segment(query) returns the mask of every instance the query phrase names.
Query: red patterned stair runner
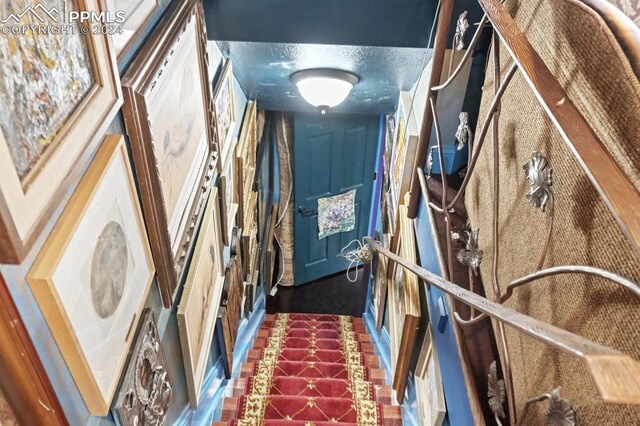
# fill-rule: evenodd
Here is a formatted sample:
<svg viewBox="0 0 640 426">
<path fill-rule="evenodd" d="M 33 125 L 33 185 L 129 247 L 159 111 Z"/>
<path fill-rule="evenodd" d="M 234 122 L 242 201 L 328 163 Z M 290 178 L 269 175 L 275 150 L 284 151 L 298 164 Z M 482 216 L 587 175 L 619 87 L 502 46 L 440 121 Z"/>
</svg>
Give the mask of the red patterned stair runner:
<svg viewBox="0 0 640 426">
<path fill-rule="evenodd" d="M 242 367 L 241 376 L 228 388 L 221 419 L 224 424 L 242 426 L 249 425 L 308 426 L 337 425 L 386 426 L 402 424 L 400 407 L 391 404 L 391 390 L 385 383 L 385 373 L 379 367 L 379 361 L 361 319 L 346 316 L 302 314 L 279 314 L 267 316 L 249 353 L 248 360 Z"/>
</svg>

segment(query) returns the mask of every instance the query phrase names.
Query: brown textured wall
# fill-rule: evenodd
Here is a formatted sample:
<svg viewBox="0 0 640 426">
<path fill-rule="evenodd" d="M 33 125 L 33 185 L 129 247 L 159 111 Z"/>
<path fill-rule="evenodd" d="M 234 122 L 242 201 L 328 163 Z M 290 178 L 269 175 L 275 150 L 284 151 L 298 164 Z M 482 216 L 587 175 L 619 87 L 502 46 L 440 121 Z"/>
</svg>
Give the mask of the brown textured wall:
<svg viewBox="0 0 640 426">
<path fill-rule="evenodd" d="M 634 253 L 613 218 L 522 77 L 517 73 L 503 98 L 499 130 L 500 144 L 500 178 L 501 182 L 499 238 L 500 242 L 499 280 L 503 289 L 509 281 L 533 271 L 546 232 L 546 216 L 526 201 L 527 184 L 522 168 L 534 151 L 540 151 L 548 158 L 553 169 L 553 186 L 555 197 L 555 224 L 545 266 L 572 264 L 596 266 L 614 271 L 640 283 L 640 260 Z M 612 35 L 601 27 L 601 21 L 579 4 L 564 0 L 510 0 L 505 4 L 543 59 L 616 160 L 629 175 L 636 187 L 640 187 L 640 86 L 621 50 L 614 48 Z M 630 292 L 602 280 L 575 275 L 567 275 L 542 280 L 515 291 L 507 306 L 627 353 L 640 360 L 640 300 Z M 617 425 L 640 424 L 640 407 L 606 404 L 601 401 L 584 367 L 578 359 L 565 355 L 511 329 L 507 329 L 518 412 L 528 399 L 562 385 L 562 394 L 574 407 L 579 425 Z M 492 294 L 490 277 L 492 258 L 490 242 L 491 228 L 492 136 L 490 131 L 466 195 L 465 202 L 473 226 L 481 229 L 481 246 L 485 254 L 481 270 L 487 296 Z M 493 72 L 490 64 L 484 87 L 480 117 L 485 116 L 493 94 Z M 532 411 L 525 424 L 543 424 L 543 405 Z M 511 64 L 506 51 L 501 49 L 502 73 Z"/>
</svg>

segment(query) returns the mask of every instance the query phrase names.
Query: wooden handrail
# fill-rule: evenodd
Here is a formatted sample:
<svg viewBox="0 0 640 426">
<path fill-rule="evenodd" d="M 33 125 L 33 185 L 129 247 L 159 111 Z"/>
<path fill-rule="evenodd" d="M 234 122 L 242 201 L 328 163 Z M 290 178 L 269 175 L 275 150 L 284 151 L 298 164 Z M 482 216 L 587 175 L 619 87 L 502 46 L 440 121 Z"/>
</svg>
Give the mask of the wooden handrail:
<svg viewBox="0 0 640 426">
<path fill-rule="evenodd" d="M 504 324 L 514 328 L 535 339 L 583 360 L 602 399 L 606 402 L 640 405 L 640 362 L 614 349 L 599 344 L 550 324 L 541 321 L 489 300 L 465 289 L 425 269 L 407 261 L 388 250 L 378 242 L 366 236 L 364 240 L 370 249 L 387 257 L 454 298 Z"/>
</svg>

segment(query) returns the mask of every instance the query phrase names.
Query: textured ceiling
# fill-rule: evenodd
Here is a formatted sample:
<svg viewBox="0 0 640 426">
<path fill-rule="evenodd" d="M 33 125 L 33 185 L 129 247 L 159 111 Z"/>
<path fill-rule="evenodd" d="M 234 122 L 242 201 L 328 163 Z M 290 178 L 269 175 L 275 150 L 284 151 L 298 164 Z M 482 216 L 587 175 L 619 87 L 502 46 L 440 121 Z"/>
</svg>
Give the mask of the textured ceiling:
<svg viewBox="0 0 640 426">
<path fill-rule="evenodd" d="M 317 67 L 342 69 L 357 74 L 361 80 L 344 103 L 335 108 L 334 112 L 363 113 L 383 113 L 395 111 L 399 90 L 409 90 L 419 77 L 427 53 L 426 49 L 438 2 L 434 0 L 204 0 L 208 38 L 217 42 L 224 56 L 232 59 L 236 77 L 249 98 L 257 99 L 260 108 L 273 110 L 308 111 L 312 109 L 300 96 L 289 76 L 295 71 Z M 449 38 L 455 33 L 455 20 L 462 10 L 469 9 L 471 23 L 479 21 L 480 10 L 476 0 L 457 0 Z M 473 31 L 473 25 L 467 35 L 468 41 Z"/>
<path fill-rule="evenodd" d="M 219 47 L 225 57 L 232 58 L 234 73 L 248 98 L 257 99 L 259 108 L 270 110 L 295 111 L 310 111 L 314 109 L 302 99 L 289 76 L 295 71 L 312 68 L 334 68 L 354 72 L 360 79 L 346 100 L 331 111 L 338 113 L 352 113 L 375 114 L 393 112 L 396 107 L 399 90 L 409 90 L 417 79 L 423 66 L 428 49 L 360 46 L 346 46 L 306 44 L 239 42 L 218 42 Z"/>
</svg>

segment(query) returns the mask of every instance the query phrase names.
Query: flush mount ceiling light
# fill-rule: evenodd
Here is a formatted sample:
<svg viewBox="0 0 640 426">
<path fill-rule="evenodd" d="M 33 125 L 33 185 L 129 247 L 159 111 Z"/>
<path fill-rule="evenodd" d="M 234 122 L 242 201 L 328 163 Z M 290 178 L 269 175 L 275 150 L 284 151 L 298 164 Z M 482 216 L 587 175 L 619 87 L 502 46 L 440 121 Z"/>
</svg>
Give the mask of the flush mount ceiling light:
<svg viewBox="0 0 640 426">
<path fill-rule="evenodd" d="M 359 80 L 357 76 L 349 72 L 332 69 L 307 69 L 309 70 L 298 71 L 291 75 L 291 79 L 296 85 L 301 95 L 308 103 L 320 109 L 321 113 L 325 114 L 328 108 L 334 107 L 344 101 L 353 87 Z"/>
</svg>

